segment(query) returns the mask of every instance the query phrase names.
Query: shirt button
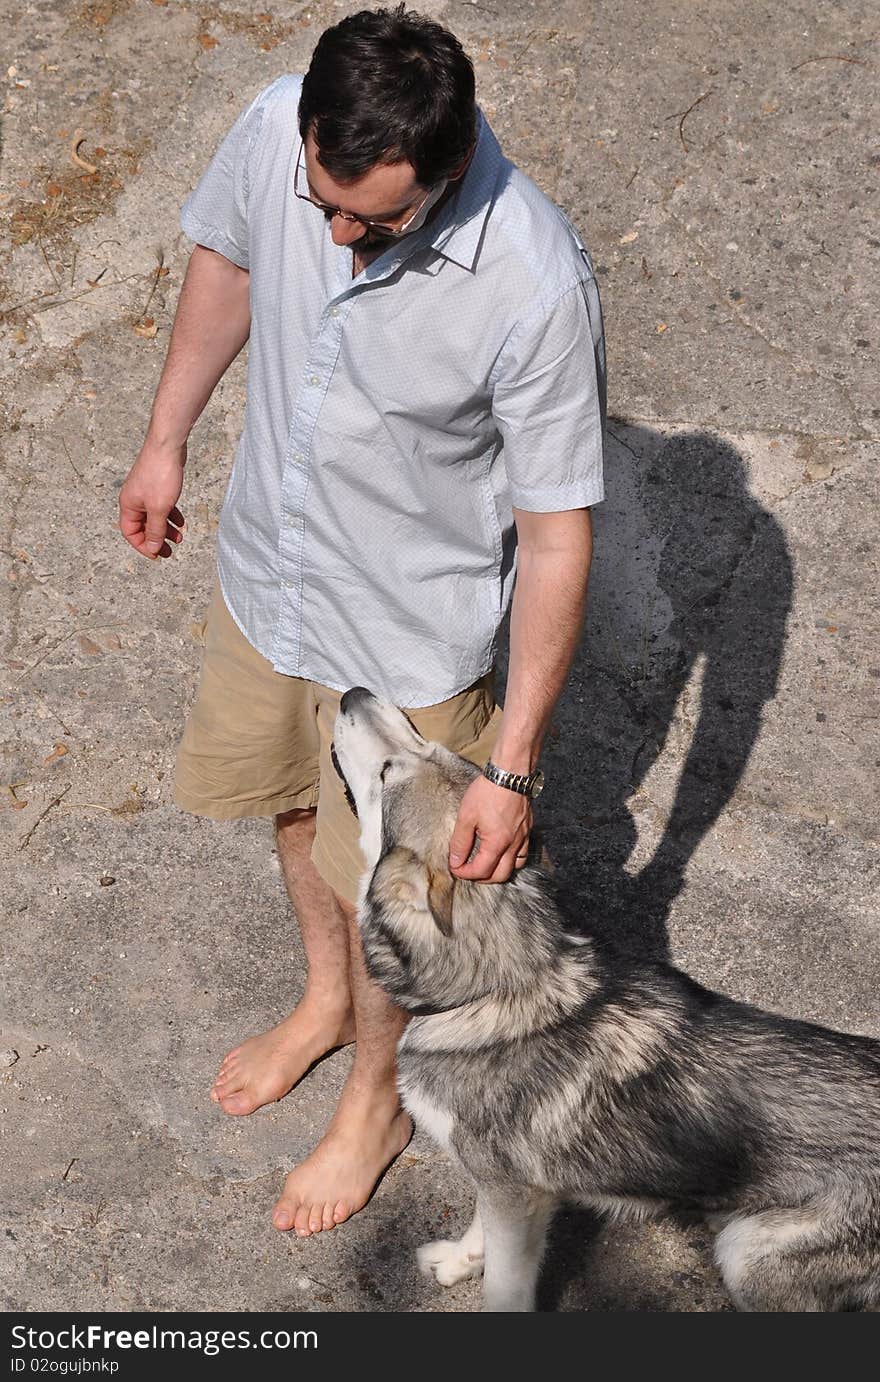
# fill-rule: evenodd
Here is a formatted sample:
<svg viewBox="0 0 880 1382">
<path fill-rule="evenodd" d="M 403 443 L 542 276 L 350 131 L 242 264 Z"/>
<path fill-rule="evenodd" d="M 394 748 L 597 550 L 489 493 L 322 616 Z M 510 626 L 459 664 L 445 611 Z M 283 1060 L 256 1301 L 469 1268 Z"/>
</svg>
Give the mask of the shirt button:
<svg viewBox="0 0 880 1382">
<path fill-rule="evenodd" d="M 338 317 L 340 314 L 340 309 L 335 306 L 330 308 L 329 315 L 334 318 Z"/>
<path fill-rule="evenodd" d="M 283 583 L 284 587 L 289 589 L 294 587 L 294 582 L 286 579 Z"/>
<path fill-rule="evenodd" d="M 315 386 L 320 385 L 320 378 L 316 375 L 312 375 L 310 378 L 310 383 Z"/>
<path fill-rule="evenodd" d="M 302 464 L 304 461 L 304 457 L 302 453 L 295 453 L 293 457 L 293 461 L 298 464 Z"/>
<path fill-rule="evenodd" d="M 286 526 L 294 527 L 298 525 L 299 520 L 297 515 L 287 511 L 284 515 L 284 522 Z"/>
</svg>

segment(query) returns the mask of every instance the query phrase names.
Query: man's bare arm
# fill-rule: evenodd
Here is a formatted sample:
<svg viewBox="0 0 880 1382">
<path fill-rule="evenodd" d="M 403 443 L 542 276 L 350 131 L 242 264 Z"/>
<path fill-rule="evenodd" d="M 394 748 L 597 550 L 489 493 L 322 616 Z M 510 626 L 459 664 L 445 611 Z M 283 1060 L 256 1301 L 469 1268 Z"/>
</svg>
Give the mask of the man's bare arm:
<svg viewBox="0 0 880 1382">
<path fill-rule="evenodd" d="M 171 555 L 172 545 L 182 541 L 183 515 L 176 505 L 182 490 L 187 438 L 221 377 L 246 343 L 250 329 L 249 273 L 216 252 L 197 245 L 191 256 L 180 295 L 164 368 L 156 393 L 145 442 L 119 493 L 119 528 L 128 543 L 150 560 Z"/>
<path fill-rule="evenodd" d="M 509 666 L 502 719 L 491 760 L 507 772 L 530 773 L 537 765 L 543 740 L 575 655 L 583 625 L 592 552 L 592 522 L 589 508 L 541 515 L 514 509 L 518 540 L 518 566 L 511 613 Z M 464 796 L 450 843 L 449 860 L 454 876 L 485 882 L 504 882 L 524 859 L 533 819 L 531 800 L 479 776 L 470 784 Z M 476 836 L 480 838 L 478 854 L 466 863 Z"/>
<path fill-rule="evenodd" d="M 528 773 L 536 767 L 550 718 L 564 686 L 576 652 L 585 613 L 589 572 L 592 558 L 592 522 L 589 508 L 551 514 L 540 514 L 514 510 L 518 539 L 517 574 L 511 613 L 510 656 L 503 717 L 492 760 L 509 772 Z"/>
</svg>

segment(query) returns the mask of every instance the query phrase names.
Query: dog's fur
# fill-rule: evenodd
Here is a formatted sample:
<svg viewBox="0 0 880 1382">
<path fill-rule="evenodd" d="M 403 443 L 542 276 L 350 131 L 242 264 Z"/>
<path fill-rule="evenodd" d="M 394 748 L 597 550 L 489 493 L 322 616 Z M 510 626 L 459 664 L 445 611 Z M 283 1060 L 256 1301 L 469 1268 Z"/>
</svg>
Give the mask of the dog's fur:
<svg viewBox="0 0 880 1382">
<path fill-rule="evenodd" d="M 715 1258 L 734 1303 L 746 1311 L 809 1311 L 866 1308 L 880 1303 L 880 1042 L 774 1016 L 707 990 L 668 964 L 633 961 L 571 928 L 555 881 L 530 865 L 499 886 L 454 879 L 446 855 L 460 800 L 479 769 L 419 735 L 404 714 L 360 687 L 343 695 L 335 727 L 335 760 L 359 819 L 367 869 L 360 884 L 359 921 L 368 971 L 398 1005 L 413 1014 L 398 1050 L 399 1088 L 409 1113 L 471 1174 L 477 1186 L 477 1215 L 460 1242 L 432 1242 L 418 1252 L 420 1267 L 446 1285 L 483 1271 L 487 1310 L 531 1310 L 549 1222 L 558 1203 L 573 1202 L 611 1212 L 699 1211 L 716 1231 Z"/>
</svg>

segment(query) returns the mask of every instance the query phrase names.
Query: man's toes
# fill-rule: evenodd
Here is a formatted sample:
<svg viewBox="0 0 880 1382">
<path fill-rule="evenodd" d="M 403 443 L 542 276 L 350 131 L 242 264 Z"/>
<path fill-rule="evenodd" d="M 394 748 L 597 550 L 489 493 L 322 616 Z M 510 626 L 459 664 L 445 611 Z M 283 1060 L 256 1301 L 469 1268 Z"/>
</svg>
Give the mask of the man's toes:
<svg viewBox="0 0 880 1382">
<path fill-rule="evenodd" d="M 244 1116 L 254 1111 L 254 1103 L 243 1092 L 236 1092 L 226 1095 L 220 1094 L 218 1102 L 225 1113 L 235 1116 Z"/>
<path fill-rule="evenodd" d="M 221 1065 L 216 1076 L 215 1083 L 233 1078 L 240 1077 L 242 1072 L 241 1065 L 237 1058 L 228 1056 Z"/>
<path fill-rule="evenodd" d="M 302 1204 L 297 1209 L 294 1222 L 295 1231 L 298 1236 L 310 1236 L 311 1230 L 309 1223 L 309 1206 Z"/>
<path fill-rule="evenodd" d="M 218 1069 L 215 1080 L 215 1084 L 228 1076 L 236 1064 L 231 1054 L 226 1056 Z"/>
<path fill-rule="evenodd" d="M 244 1088 L 245 1082 L 243 1078 L 237 1073 L 228 1073 L 224 1076 L 215 1079 L 214 1088 L 217 1091 L 221 1098 L 227 1095 L 238 1092 Z"/>
<path fill-rule="evenodd" d="M 295 1206 L 281 1198 L 276 1204 L 273 1211 L 272 1218 L 273 1225 L 280 1231 L 287 1231 L 293 1228 L 295 1216 Z"/>
<path fill-rule="evenodd" d="M 333 1219 L 336 1224 L 342 1223 L 349 1218 L 352 1212 L 351 1207 L 345 1202 L 341 1200 L 337 1202 L 333 1211 Z"/>
<path fill-rule="evenodd" d="M 322 1226 L 324 1230 L 330 1230 L 336 1227 L 333 1213 L 334 1206 L 330 1203 L 325 1203 L 323 1207 Z"/>
<path fill-rule="evenodd" d="M 308 1218 L 309 1227 L 312 1233 L 317 1233 L 323 1230 L 323 1206 L 319 1204 L 312 1206 Z"/>
</svg>

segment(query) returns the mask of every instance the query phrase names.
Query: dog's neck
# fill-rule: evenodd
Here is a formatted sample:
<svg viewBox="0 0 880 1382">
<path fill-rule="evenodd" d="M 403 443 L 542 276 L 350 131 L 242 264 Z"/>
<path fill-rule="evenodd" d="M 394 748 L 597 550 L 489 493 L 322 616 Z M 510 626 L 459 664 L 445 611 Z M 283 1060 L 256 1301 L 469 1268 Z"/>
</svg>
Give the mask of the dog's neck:
<svg viewBox="0 0 880 1382">
<path fill-rule="evenodd" d="M 591 940 L 565 931 L 556 908 L 544 897 L 545 906 L 549 906 L 540 919 L 525 912 L 522 918 L 522 944 L 516 946 L 516 965 L 506 963 L 507 956 L 485 957 L 485 968 L 490 971 L 494 982 L 451 1002 L 405 1003 L 415 1020 L 407 1030 L 406 1042 L 409 1047 L 451 1049 L 527 1038 L 557 1024 L 586 1003 L 601 985 L 600 970 Z M 541 943 L 536 945 L 534 928 L 541 924 Z M 533 926 L 531 938 L 526 929 Z"/>
</svg>

